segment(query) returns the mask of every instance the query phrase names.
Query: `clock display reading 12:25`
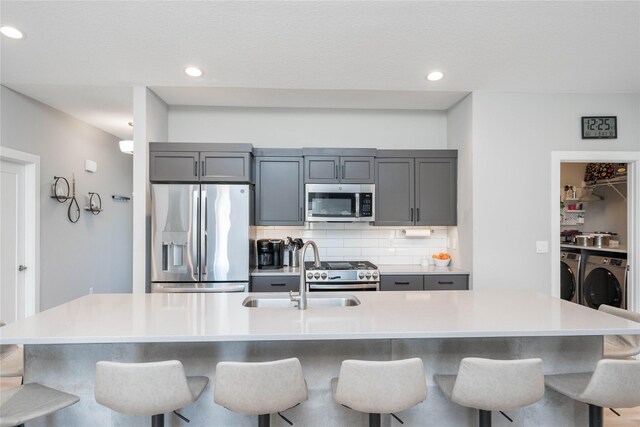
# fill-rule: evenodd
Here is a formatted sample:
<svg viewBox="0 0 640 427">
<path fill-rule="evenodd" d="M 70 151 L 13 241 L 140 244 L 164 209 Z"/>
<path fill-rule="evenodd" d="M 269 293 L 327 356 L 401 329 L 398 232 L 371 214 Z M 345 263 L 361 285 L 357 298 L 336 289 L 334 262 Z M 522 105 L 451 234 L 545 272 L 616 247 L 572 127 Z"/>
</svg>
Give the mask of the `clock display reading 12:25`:
<svg viewBox="0 0 640 427">
<path fill-rule="evenodd" d="M 617 139 L 617 116 L 590 116 L 588 117 L 582 117 L 581 121 L 582 123 L 582 139 Z"/>
</svg>

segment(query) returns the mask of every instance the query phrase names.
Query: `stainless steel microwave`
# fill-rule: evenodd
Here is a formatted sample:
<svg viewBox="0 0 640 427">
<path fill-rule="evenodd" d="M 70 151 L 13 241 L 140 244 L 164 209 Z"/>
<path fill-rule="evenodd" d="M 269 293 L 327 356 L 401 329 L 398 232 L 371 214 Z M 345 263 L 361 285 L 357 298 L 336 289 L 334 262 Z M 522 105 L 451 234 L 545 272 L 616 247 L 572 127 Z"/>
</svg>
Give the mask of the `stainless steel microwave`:
<svg viewBox="0 0 640 427">
<path fill-rule="evenodd" d="M 375 184 L 305 184 L 305 204 L 306 212 L 305 221 L 310 222 L 371 222 L 375 220 Z"/>
</svg>

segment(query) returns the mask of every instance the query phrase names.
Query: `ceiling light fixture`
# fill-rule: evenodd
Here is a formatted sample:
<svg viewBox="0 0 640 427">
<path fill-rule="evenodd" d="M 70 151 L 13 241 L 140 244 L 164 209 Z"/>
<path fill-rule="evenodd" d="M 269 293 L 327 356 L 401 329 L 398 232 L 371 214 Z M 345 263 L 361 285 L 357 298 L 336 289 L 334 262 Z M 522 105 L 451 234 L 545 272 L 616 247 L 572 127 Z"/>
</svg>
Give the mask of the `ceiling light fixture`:
<svg viewBox="0 0 640 427">
<path fill-rule="evenodd" d="M 4 26 L 0 27 L 0 33 L 1 33 L 6 36 L 13 39 L 21 39 L 25 36 L 24 35 L 21 31 L 14 27 L 8 26 Z"/>
<path fill-rule="evenodd" d="M 430 72 L 426 77 L 429 81 L 436 81 L 440 80 L 444 77 L 444 73 L 443 73 L 439 71 L 432 71 L 434 72 Z"/>
<path fill-rule="evenodd" d="M 134 144 L 133 140 L 123 140 L 119 141 L 119 147 L 121 151 L 122 152 L 128 154 L 133 154 L 134 148 Z"/>
<path fill-rule="evenodd" d="M 203 74 L 202 70 L 196 67 L 186 67 L 184 71 L 188 76 L 195 77 L 201 77 Z"/>
</svg>

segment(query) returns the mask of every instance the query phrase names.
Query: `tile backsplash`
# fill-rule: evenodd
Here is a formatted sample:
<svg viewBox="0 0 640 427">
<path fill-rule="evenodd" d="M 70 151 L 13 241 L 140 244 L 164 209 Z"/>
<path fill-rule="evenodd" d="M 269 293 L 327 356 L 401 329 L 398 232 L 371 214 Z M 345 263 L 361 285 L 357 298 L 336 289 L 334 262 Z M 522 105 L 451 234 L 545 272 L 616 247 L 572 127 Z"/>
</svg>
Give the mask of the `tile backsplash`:
<svg viewBox="0 0 640 427">
<path fill-rule="evenodd" d="M 433 230 L 430 237 L 406 237 L 402 231 L 407 227 L 383 227 L 373 226 L 363 223 L 313 223 L 303 226 L 296 227 L 278 226 L 260 226 L 256 227 L 257 238 L 279 238 L 284 240 L 288 236 L 295 238 L 301 238 L 305 241 L 310 239 L 316 242 L 322 261 L 352 260 L 356 261 L 365 260 L 378 264 L 419 264 L 423 258 L 427 258 L 434 254 L 447 251 L 447 227 L 410 227 L 413 229 L 424 228 Z M 311 250 L 307 250 L 306 259 L 312 261 L 313 255 Z"/>
</svg>

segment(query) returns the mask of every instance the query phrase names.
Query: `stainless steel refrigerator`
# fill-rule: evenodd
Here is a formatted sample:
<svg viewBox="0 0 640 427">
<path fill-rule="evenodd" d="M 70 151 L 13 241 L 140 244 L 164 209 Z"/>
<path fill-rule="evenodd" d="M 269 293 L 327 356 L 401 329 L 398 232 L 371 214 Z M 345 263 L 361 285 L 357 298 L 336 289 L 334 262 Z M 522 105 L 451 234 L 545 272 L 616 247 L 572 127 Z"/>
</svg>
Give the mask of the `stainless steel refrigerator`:
<svg viewBox="0 0 640 427">
<path fill-rule="evenodd" d="M 250 260 L 251 189 L 249 185 L 151 184 L 152 211 L 151 216 L 151 254 L 151 292 L 239 292 L 248 291 Z"/>
</svg>

